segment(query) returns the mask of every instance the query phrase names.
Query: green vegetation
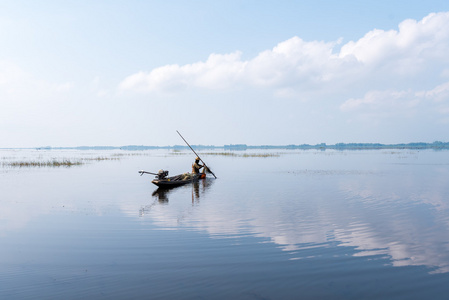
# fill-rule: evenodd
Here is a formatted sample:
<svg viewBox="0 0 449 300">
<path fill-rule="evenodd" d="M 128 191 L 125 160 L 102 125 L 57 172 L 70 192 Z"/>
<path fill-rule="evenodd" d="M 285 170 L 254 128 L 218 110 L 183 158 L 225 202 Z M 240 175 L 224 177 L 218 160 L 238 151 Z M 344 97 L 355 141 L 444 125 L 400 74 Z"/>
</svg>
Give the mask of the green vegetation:
<svg viewBox="0 0 449 300">
<path fill-rule="evenodd" d="M 97 156 L 99 157 L 75 158 L 62 158 L 58 159 L 54 158 L 49 160 L 24 160 L 8 161 L 4 161 L 0 164 L 4 167 L 22 168 L 39 167 L 55 167 L 53 168 L 62 167 L 70 167 L 83 165 L 92 161 L 96 161 L 96 162 L 108 160 L 120 160 L 120 157 L 113 157 Z"/>
<path fill-rule="evenodd" d="M 263 157 L 261 158 L 270 157 L 279 157 L 280 155 L 281 154 L 273 153 L 265 153 L 263 154 L 243 154 L 240 156 L 245 157 Z"/>
<path fill-rule="evenodd" d="M 59 160 L 45 161 L 25 161 L 3 162 L 2 164 L 3 166 L 16 167 L 22 168 L 23 167 L 69 167 L 81 165 L 84 164 L 80 161 L 73 161 L 66 159 L 58 161 Z"/>
<path fill-rule="evenodd" d="M 114 157 L 106 157 L 98 156 L 100 157 L 88 158 L 84 158 L 81 160 L 92 161 L 96 161 L 113 160 L 120 160 L 120 158 L 116 156 Z"/>
<path fill-rule="evenodd" d="M 244 158 L 251 157 L 259 157 L 263 158 L 270 157 L 278 157 L 281 155 L 278 153 L 245 153 L 225 152 L 209 152 L 207 153 L 202 153 L 202 155 L 214 155 L 223 156 L 242 157 L 246 157 Z"/>
<path fill-rule="evenodd" d="M 248 158 L 253 157 L 265 158 L 270 157 L 279 157 L 281 153 L 238 153 L 231 151 L 228 152 L 199 152 L 197 153 L 201 156 L 203 155 L 212 156 L 210 155 L 217 156 L 240 157 Z M 170 151 L 169 155 L 192 155 L 192 152 L 182 152 L 178 150 L 175 150 L 171 152 Z"/>
</svg>

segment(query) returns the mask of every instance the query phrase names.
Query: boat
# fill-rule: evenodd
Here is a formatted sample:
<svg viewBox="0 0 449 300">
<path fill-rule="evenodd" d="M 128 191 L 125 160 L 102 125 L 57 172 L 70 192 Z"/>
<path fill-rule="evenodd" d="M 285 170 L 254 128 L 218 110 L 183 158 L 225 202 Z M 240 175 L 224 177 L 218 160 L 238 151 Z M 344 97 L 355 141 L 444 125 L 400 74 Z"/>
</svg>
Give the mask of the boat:
<svg viewBox="0 0 449 300">
<path fill-rule="evenodd" d="M 149 174 L 156 175 L 156 178 L 151 182 L 160 188 L 170 188 L 185 185 L 185 184 L 197 182 L 200 179 L 206 179 L 206 172 L 211 174 L 216 178 L 217 178 L 210 168 L 206 166 L 204 162 L 180 133 L 177 131 L 179 135 L 193 152 L 197 157 L 194 163 L 197 163 L 197 161 L 201 161 L 204 165 L 200 167 L 204 167 L 203 173 L 186 173 L 170 177 L 168 177 L 168 171 L 160 170 L 156 173 L 148 172 L 142 170 L 138 172 L 142 175 L 145 174 Z M 193 172 L 196 172 L 193 167 L 192 167 Z M 197 168 L 198 170 L 201 168 Z"/>
<path fill-rule="evenodd" d="M 194 174 L 186 173 L 170 177 L 160 178 L 156 175 L 156 179 L 152 180 L 152 183 L 161 188 L 168 188 L 180 186 L 190 183 L 198 181 L 199 179 L 203 179 L 207 177 L 205 173 Z"/>
<path fill-rule="evenodd" d="M 206 174 L 204 173 L 193 174 L 189 173 L 180 174 L 175 176 L 168 177 L 168 171 L 160 170 L 156 173 L 148 172 L 142 170 L 138 172 L 142 175 L 145 174 L 149 174 L 156 175 L 152 182 L 154 184 L 161 188 L 168 188 L 180 186 L 189 183 L 196 182 L 200 179 L 206 178 Z"/>
</svg>

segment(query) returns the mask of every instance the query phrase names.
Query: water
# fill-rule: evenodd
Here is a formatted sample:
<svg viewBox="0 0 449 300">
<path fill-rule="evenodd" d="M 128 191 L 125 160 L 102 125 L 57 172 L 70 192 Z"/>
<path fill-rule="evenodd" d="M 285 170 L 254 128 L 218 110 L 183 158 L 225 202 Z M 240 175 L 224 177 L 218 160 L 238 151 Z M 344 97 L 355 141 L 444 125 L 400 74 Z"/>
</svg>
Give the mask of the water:
<svg viewBox="0 0 449 300">
<path fill-rule="evenodd" d="M 445 299 L 449 288 L 449 152 L 428 150 L 323 151 L 233 152 L 234 156 L 200 154 L 212 167 L 218 177 L 163 192 L 150 183 L 151 175 L 138 176 L 137 170 L 156 171 L 161 168 L 170 170 L 171 176 L 188 171 L 194 157 L 191 153 L 165 150 L 129 152 L 121 151 L 56 151 L 2 150 L 0 154 L 3 165 L 0 169 L 0 299 L 9 299 L 331 299 Z M 62 159 L 84 159 L 88 164 L 66 168 L 16 168 L 5 165 L 8 161 Z M 243 153 L 277 155 L 270 157 L 242 157 Z"/>
</svg>

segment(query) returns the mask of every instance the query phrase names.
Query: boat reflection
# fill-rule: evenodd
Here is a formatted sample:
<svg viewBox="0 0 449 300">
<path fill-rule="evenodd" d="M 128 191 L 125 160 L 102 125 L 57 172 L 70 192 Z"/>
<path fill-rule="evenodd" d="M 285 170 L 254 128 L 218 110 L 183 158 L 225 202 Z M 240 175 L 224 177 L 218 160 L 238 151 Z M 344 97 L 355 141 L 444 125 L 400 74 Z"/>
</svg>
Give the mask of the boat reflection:
<svg viewBox="0 0 449 300">
<path fill-rule="evenodd" d="M 168 203 L 169 199 L 169 194 L 178 190 L 181 188 L 189 188 L 189 186 L 192 190 L 192 201 L 199 201 L 201 194 L 205 193 L 208 188 L 212 185 L 213 179 L 204 179 L 202 180 L 196 181 L 189 185 L 181 187 L 165 188 L 158 187 L 151 195 L 157 199 L 159 203 L 163 204 Z"/>
<path fill-rule="evenodd" d="M 206 178 L 181 187 L 163 188 L 159 187 L 151 194 L 154 199 L 152 204 L 144 206 L 139 209 L 139 216 L 142 216 L 148 213 L 156 205 L 167 205 L 171 194 L 175 195 L 181 191 L 185 191 L 187 189 L 191 189 L 191 198 L 192 204 L 199 204 L 200 199 L 208 190 L 211 186 L 215 180 L 214 179 Z"/>
<path fill-rule="evenodd" d="M 152 194 L 153 197 L 156 197 L 159 202 L 159 203 L 163 204 L 164 203 L 168 203 L 168 195 L 172 189 L 162 188 L 157 188 Z"/>
</svg>

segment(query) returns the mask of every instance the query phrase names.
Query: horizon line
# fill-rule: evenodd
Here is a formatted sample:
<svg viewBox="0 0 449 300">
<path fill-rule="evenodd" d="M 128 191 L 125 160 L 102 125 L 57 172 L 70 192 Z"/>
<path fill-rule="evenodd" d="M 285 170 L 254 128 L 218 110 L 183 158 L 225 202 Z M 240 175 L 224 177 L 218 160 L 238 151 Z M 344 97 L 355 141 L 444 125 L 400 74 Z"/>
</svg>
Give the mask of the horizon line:
<svg viewBox="0 0 449 300">
<path fill-rule="evenodd" d="M 343 142 L 332 144 L 321 143 L 315 144 L 287 144 L 283 145 L 263 144 L 258 145 L 236 144 L 214 145 L 195 144 L 191 146 L 202 148 L 235 149 L 253 149 L 274 148 L 272 149 L 281 148 L 308 148 L 312 149 L 319 148 L 367 148 L 371 147 L 378 148 L 399 148 L 397 147 L 406 148 L 449 148 L 449 142 L 435 141 L 430 143 L 426 142 L 415 142 L 391 144 L 375 143 L 358 143 L 354 142 L 348 143 L 341 143 Z M 120 149 L 129 150 L 132 148 L 163 149 L 180 148 L 189 148 L 185 145 L 166 145 L 162 146 L 146 145 L 125 145 L 119 146 L 101 145 L 89 146 L 85 145 L 77 146 L 50 146 L 28 147 L 1 147 L 2 150 L 27 149 L 45 150 L 56 149 L 115 149 Z"/>
</svg>

